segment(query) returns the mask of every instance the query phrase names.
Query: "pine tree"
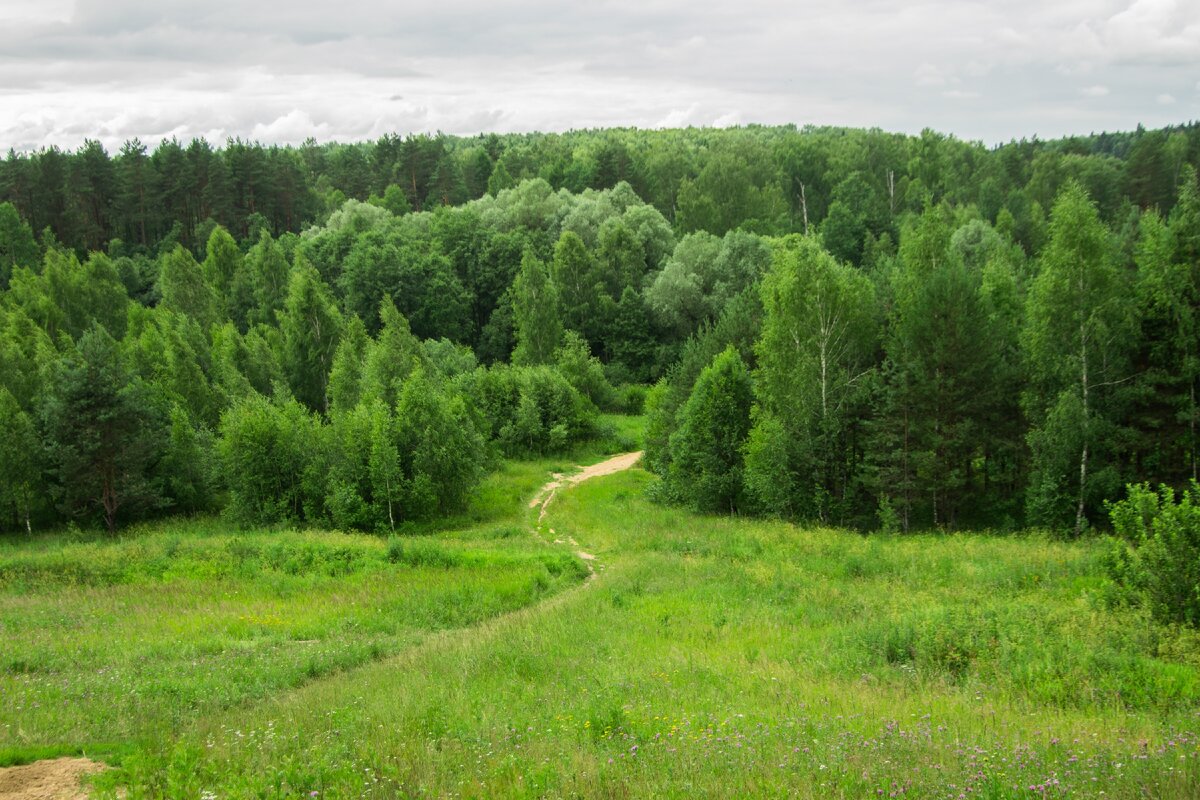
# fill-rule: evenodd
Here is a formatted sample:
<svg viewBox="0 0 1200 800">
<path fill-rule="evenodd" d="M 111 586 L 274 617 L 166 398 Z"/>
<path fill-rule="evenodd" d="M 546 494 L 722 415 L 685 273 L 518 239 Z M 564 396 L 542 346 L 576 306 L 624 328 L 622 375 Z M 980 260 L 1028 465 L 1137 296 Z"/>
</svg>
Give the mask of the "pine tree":
<svg viewBox="0 0 1200 800">
<path fill-rule="evenodd" d="M 42 423 L 47 444 L 47 454 L 61 511 L 70 516 L 83 516 L 98 509 L 110 533 L 115 531 L 120 511 L 152 510 L 164 504 L 161 489 L 152 478 L 151 469 L 166 448 L 166 416 L 152 400 L 148 387 L 124 367 L 116 341 L 97 325 L 82 336 L 75 351 L 64 356 L 57 367 L 50 393 L 42 407 Z"/>
</svg>

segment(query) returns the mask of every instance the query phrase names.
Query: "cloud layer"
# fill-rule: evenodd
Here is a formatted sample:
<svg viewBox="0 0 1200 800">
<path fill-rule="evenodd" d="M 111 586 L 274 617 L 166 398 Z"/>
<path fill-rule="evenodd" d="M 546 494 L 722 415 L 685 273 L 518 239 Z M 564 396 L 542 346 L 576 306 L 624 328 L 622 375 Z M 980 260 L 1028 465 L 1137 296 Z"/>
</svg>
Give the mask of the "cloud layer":
<svg viewBox="0 0 1200 800">
<path fill-rule="evenodd" d="M 432 4 L 367 2 L 191 0 L 0 0 L 0 147 L 25 150 L 54 144 L 72 149 L 91 137 L 113 150 L 132 136 L 152 144 L 165 137 L 251 138 L 269 142 L 373 138 L 387 131 L 468 133 L 629 125 L 649 127 L 749 123 L 845 124 L 915 132 L 927 127 L 993 143 L 1013 138 L 1153 126 L 1200 117 L 1200 4 L 1194 0 L 864 0 L 697 2 L 678 0 L 521 0 L 453 0 Z"/>
</svg>

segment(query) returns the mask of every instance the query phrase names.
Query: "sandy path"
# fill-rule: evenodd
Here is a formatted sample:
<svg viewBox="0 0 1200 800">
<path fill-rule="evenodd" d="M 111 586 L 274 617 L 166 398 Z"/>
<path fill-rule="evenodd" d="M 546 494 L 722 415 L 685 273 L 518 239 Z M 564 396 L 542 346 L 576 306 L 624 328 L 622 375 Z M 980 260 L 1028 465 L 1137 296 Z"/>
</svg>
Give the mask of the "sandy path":
<svg viewBox="0 0 1200 800">
<path fill-rule="evenodd" d="M 60 758 L 40 761 L 27 765 L 0 769 L 0 800 L 84 800 L 87 796 L 79 784 L 83 776 L 96 773 L 105 769 L 104 765 L 85 758 Z"/>
<path fill-rule="evenodd" d="M 642 450 L 617 456 L 587 467 L 581 468 L 579 472 L 566 476 L 554 474 L 554 479 L 543 486 L 530 502 L 529 508 L 539 508 L 538 523 L 545 517 L 548 507 L 559 491 L 576 485 L 592 478 L 608 475 L 632 468 L 643 456 Z M 575 555 L 587 562 L 595 561 L 595 556 L 579 549 Z M 570 544 L 578 548 L 578 544 L 574 539 L 570 539 Z"/>
</svg>

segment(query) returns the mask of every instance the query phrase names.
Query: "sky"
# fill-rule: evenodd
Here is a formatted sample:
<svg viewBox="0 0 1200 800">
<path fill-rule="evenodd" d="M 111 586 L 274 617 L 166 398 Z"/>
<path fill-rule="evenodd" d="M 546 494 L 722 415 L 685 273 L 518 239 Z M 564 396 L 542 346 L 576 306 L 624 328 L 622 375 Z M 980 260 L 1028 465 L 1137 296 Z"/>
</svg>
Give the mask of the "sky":
<svg viewBox="0 0 1200 800">
<path fill-rule="evenodd" d="M 660 127 L 786 123 L 872 127 L 915 134 L 925 127 L 990 144 L 1036 135 L 1044 138 L 1200 120 L 1200 0 L 589 0 L 445 0 L 421 3 L 356 0 L 0 0 L 0 149 L 76 148 L 86 139 L 98 139 L 112 152 L 134 136 L 150 146 L 165 138 L 205 137 L 217 145 L 235 136 L 271 143 L 373 139 L 387 132 L 481 133 L 619 126 Z"/>
</svg>

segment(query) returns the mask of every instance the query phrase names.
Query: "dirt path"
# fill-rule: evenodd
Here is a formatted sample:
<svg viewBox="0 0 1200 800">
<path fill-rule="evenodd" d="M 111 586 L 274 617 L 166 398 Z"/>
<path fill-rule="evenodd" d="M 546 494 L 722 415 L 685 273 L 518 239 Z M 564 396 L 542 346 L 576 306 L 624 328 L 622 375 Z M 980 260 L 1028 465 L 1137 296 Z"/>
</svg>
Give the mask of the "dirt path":
<svg viewBox="0 0 1200 800">
<path fill-rule="evenodd" d="M 0 800 L 86 800 L 87 795 L 80 785 L 81 777 L 102 771 L 107 768 L 104 764 L 84 758 L 61 758 L 40 761 L 27 765 L 0 769 Z M 545 517 L 547 508 L 558 492 L 593 478 L 611 474 L 632 468 L 642 457 L 641 451 L 616 456 L 567 476 L 555 474 L 554 479 L 541 488 L 529 505 L 530 509 L 539 508 L 538 523 Z M 517 610 L 470 629 L 474 638 L 485 632 L 500 630 L 536 613 L 542 613 L 563 601 L 571 593 L 563 592 L 547 601 Z M 409 659 L 440 645 L 455 642 L 458 631 L 447 631 L 434 635 L 409 652 L 397 656 L 396 660 Z M 589 566 L 589 580 L 595 576 L 593 565 L 596 556 L 577 548 L 576 555 Z M 578 542 L 568 536 L 571 547 L 579 548 Z"/>
<path fill-rule="evenodd" d="M 557 473 L 553 475 L 553 480 L 543 486 L 530 502 L 529 509 L 539 508 L 538 521 L 539 525 L 546 515 L 548 507 L 559 491 L 576 485 L 592 478 L 608 475 L 632 468 L 643 456 L 642 450 L 616 456 L 593 465 L 581 468 L 579 472 L 566 476 Z M 576 555 L 588 563 L 589 570 L 594 574 L 591 564 L 595 559 L 594 555 L 577 549 Z M 580 545 L 572 538 L 568 537 L 569 543 L 576 548 Z M 549 533 L 553 536 L 554 530 L 550 529 Z"/>
<path fill-rule="evenodd" d="M 40 761 L 27 765 L 0 769 L 0 800 L 83 800 L 88 796 L 79 784 L 83 776 L 103 771 L 106 765 L 83 758 L 61 758 Z"/>
</svg>

